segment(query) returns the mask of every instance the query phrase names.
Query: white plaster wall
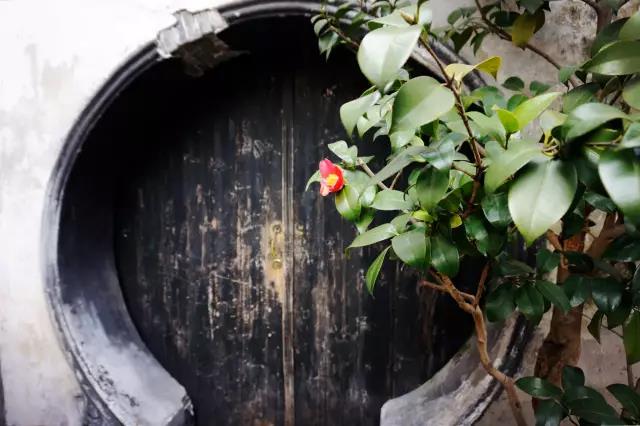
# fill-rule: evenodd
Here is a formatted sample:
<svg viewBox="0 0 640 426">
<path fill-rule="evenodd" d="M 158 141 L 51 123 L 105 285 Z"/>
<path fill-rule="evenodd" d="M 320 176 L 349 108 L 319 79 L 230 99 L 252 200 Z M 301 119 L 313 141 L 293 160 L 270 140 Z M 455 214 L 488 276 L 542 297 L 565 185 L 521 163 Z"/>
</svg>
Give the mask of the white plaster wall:
<svg viewBox="0 0 640 426">
<path fill-rule="evenodd" d="M 213 6 L 215 2 L 163 0 L 56 1 L 0 0 L 0 141 L 0 356 L 7 424 L 28 426 L 45 425 L 79 425 L 83 409 L 78 386 L 61 350 L 50 317 L 44 292 L 40 255 L 41 216 L 47 181 L 66 134 L 89 99 L 121 62 L 155 36 L 159 30 L 174 23 L 171 12 L 183 8 L 197 10 Z"/>
<path fill-rule="evenodd" d="M 61 350 L 49 314 L 43 288 L 40 254 L 41 216 L 47 181 L 68 130 L 93 94 L 126 58 L 155 36 L 159 30 L 173 23 L 172 12 L 184 8 L 196 10 L 214 6 L 224 0 L 55 0 L 0 0 L 0 141 L 0 361 L 4 392 L 7 423 L 11 425 L 79 425 L 83 408 L 79 388 Z M 555 13 L 548 27 L 534 37 L 533 42 L 548 48 L 553 57 L 564 64 L 576 63 L 584 53 L 584 39 L 575 36 L 575 30 L 584 31 L 593 26 L 591 12 L 578 0 L 552 2 Z M 479 56 L 502 52 L 505 59 L 501 79 L 517 73 L 526 78 L 550 82 L 555 79 L 556 71 L 530 54 L 491 38 Z M 465 0 L 433 0 L 435 21 L 443 24 L 449 11 L 469 2 Z M 569 39 L 569 48 L 560 48 Z"/>
</svg>

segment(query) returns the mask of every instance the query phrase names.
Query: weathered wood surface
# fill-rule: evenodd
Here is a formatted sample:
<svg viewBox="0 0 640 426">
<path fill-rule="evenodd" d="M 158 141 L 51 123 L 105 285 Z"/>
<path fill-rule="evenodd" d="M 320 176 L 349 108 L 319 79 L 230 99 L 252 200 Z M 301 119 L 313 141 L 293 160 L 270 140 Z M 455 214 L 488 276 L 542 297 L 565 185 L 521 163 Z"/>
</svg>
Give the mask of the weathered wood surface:
<svg viewBox="0 0 640 426">
<path fill-rule="evenodd" d="M 469 320 L 446 299 L 438 300 L 434 294 L 416 292 L 414 279 L 387 262 L 373 299 L 364 291 L 364 273 L 377 251 L 368 249 L 353 251 L 348 259 L 342 253 L 355 233 L 336 213 L 331 199 L 303 189 L 318 160 L 327 155 L 326 143 L 345 137 L 337 113 L 340 104 L 357 96 L 366 88 L 351 54 L 336 54 L 328 63 L 318 57 L 312 32 L 307 21 L 274 20 L 237 28 L 223 37 L 232 47 L 249 52 L 198 79 L 185 78 L 176 63 L 159 65 L 125 93 L 95 132 L 101 139 L 110 141 L 107 155 L 120 156 L 115 225 L 116 266 L 130 313 L 150 351 L 187 390 L 194 403 L 197 424 L 302 425 L 377 424 L 380 406 L 389 398 L 410 391 L 430 376 L 463 344 L 470 330 Z M 369 142 L 360 149 L 372 152 L 385 144 Z"/>
</svg>

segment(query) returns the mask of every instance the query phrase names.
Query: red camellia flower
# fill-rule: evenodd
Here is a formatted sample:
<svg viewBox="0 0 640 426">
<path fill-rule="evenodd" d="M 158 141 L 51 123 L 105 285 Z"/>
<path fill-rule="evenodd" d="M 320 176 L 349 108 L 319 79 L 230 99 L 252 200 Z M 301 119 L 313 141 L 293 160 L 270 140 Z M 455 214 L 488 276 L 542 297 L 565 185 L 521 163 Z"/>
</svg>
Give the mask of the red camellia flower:
<svg viewBox="0 0 640 426">
<path fill-rule="evenodd" d="M 324 159 L 319 164 L 319 169 L 321 177 L 321 185 L 320 192 L 322 196 L 339 191 L 344 187 L 344 179 L 342 170 L 328 159 Z"/>
</svg>

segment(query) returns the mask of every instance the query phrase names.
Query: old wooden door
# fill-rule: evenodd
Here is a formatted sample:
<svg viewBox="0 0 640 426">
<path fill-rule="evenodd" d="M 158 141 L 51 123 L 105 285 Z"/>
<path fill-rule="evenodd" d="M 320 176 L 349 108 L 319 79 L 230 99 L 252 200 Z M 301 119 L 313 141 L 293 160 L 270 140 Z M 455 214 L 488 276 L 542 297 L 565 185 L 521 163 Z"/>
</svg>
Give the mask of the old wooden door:
<svg viewBox="0 0 640 426">
<path fill-rule="evenodd" d="M 243 25 L 223 35 L 230 45 L 247 53 L 194 80 L 183 75 L 177 62 L 156 67 L 124 94 L 119 107 L 126 131 L 113 123 L 109 130 L 128 153 L 123 156 L 115 222 L 117 267 L 129 311 L 150 350 L 187 390 L 194 403 L 197 424 L 300 425 L 377 424 L 381 404 L 390 397 L 411 390 L 437 369 L 464 340 L 469 327 L 430 294 L 416 295 L 415 281 L 388 263 L 374 299 L 365 293 L 363 276 L 376 251 L 353 251 L 348 259 L 343 252 L 355 233 L 335 212 L 332 197 L 320 198 L 316 188 L 305 192 L 305 184 L 320 159 L 328 155 L 325 144 L 345 137 L 338 118 L 338 107 L 366 89 L 351 53 L 339 52 L 328 62 L 319 57 L 309 22 L 281 19 Z M 367 153 L 382 149 L 385 144 L 369 142 L 360 148 Z"/>
</svg>

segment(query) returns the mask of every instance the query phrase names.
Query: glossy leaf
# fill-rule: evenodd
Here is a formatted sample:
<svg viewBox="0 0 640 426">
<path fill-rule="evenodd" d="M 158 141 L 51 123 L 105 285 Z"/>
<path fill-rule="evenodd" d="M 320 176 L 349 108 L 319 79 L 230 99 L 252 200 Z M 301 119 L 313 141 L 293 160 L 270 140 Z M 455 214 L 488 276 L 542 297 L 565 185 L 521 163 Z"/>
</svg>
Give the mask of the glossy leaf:
<svg viewBox="0 0 640 426">
<path fill-rule="evenodd" d="M 431 238 L 431 262 L 434 268 L 439 272 L 447 276 L 453 277 L 457 275 L 459 268 L 459 254 L 456 246 L 442 235 L 438 234 Z"/>
<path fill-rule="evenodd" d="M 620 30 L 626 21 L 626 18 L 617 20 L 605 26 L 597 35 L 592 44 L 590 53 L 592 57 L 593 56 L 604 47 L 618 40 Z"/>
<path fill-rule="evenodd" d="M 430 77 L 424 76 L 411 79 L 400 88 L 394 101 L 392 118 L 391 133 L 399 131 L 414 131 L 418 128 L 435 120 L 442 116 L 451 110 L 455 104 L 455 100 L 454 96 L 450 90 L 444 87 L 436 80 Z"/>
<path fill-rule="evenodd" d="M 628 105 L 637 110 L 640 110 L 640 79 L 636 78 L 626 83 L 622 95 L 623 99 Z"/>
<path fill-rule="evenodd" d="M 640 240 L 629 235 L 622 235 L 611 243 L 603 255 L 603 259 L 613 260 L 623 262 L 634 262 L 640 260 Z"/>
<path fill-rule="evenodd" d="M 489 235 L 481 217 L 476 215 L 471 215 L 464 220 L 465 231 L 468 239 L 474 242 L 479 252 L 486 256 L 489 245 Z"/>
<path fill-rule="evenodd" d="M 621 422 L 615 410 L 602 398 L 584 398 L 573 401 L 570 405 L 573 414 L 592 424 L 618 425 Z"/>
<path fill-rule="evenodd" d="M 610 121 L 617 119 L 626 119 L 628 116 L 618 109 L 612 106 L 600 103 L 587 103 L 579 106 L 570 113 L 563 127 L 566 132 L 566 139 L 569 141 L 579 137 L 593 130 Z"/>
<path fill-rule="evenodd" d="M 526 241 L 529 245 L 563 217 L 572 203 L 577 187 L 577 177 L 575 168 L 572 164 L 559 161 L 548 161 L 544 163 L 536 163 L 529 165 L 525 171 L 516 179 L 509 191 L 509 210 L 514 222 Z"/>
<path fill-rule="evenodd" d="M 587 327 L 587 329 L 597 342 L 600 343 L 600 331 L 602 326 L 602 322 L 604 315 L 604 313 L 598 310 L 593 316 L 590 322 Z"/>
<path fill-rule="evenodd" d="M 380 253 L 372 263 L 368 269 L 366 273 L 365 278 L 366 285 L 368 292 L 372 295 L 376 283 L 379 275 L 380 271 L 390 247 L 387 247 Z"/>
<path fill-rule="evenodd" d="M 517 18 L 514 22 L 511 31 L 511 36 L 513 44 L 519 47 L 525 46 L 533 35 L 536 29 L 537 24 L 537 20 L 536 16 L 528 13 L 524 13 Z"/>
<path fill-rule="evenodd" d="M 507 150 L 505 150 L 496 143 L 487 143 L 486 148 L 488 159 L 490 163 L 487 167 L 484 184 L 485 189 L 488 193 L 492 193 L 510 177 L 526 164 L 534 160 L 543 161 L 548 158 L 542 154 L 540 146 L 534 142 L 526 140 L 517 140 L 511 142 Z"/>
<path fill-rule="evenodd" d="M 536 256 L 536 266 L 538 273 L 542 274 L 550 272 L 557 267 L 560 263 L 561 258 L 560 253 L 552 252 L 542 247 L 538 252 Z"/>
<path fill-rule="evenodd" d="M 380 210 L 387 211 L 412 209 L 413 205 L 413 201 L 405 193 L 401 191 L 385 189 L 377 193 L 371 207 Z"/>
<path fill-rule="evenodd" d="M 371 179 L 370 184 L 377 184 L 389 178 L 405 168 L 410 164 L 416 161 L 420 161 L 421 159 L 419 155 L 429 150 L 428 148 L 423 146 L 411 146 L 396 154 L 397 155 Z"/>
<path fill-rule="evenodd" d="M 346 163 L 351 165 L 355 165 L 357 158 L 358 151 L 356 146 L 350 146 L 344 141 L 338 141 L 327 145 L 328 149 Z"/>
<path fill-rule="evenodd" d="M 555 306 L 560 309 L 565 313 L 569 311 L 570 307 L 569 299 L 567 297 L 564 291 L 557 285 L 548 281 L 544 280 L 538 280 L 535 285 L 536 289 L 543 295 L 545 299 L 552 303 Z"/>
<path fill-rule="evenodd" d="M 305 187 L 305 191 L 307 191 L 311 185 L 311 184 L 316 182 L 320 182 L 321 178 L 320 172 L 318 169 L 317 171 L 312 174 L 312 175 L 308 180 Z"/>
<path fill-rule="evenodd" d="M 563 98 L 563 104 L 562 111 L 565 113 L 569 113 L 581 105 L 596 101 L 596 94 L 600 89 L 599 84 L 591 82 L 574 88 L 565 94 Z"/>
<path fill-rule="evenodd" d="M 622 210 L 627 218 L 636 223 L 640 223 L 640 162 L 635 156 L 632 150 L 622 150 L 620 151 L 608 150 L 601 156 L 598 168 L 601 180 L 611 198 Z"/>
<path fill-rule="evenodd" d="M 504 143 L 506 135 L 505 128 L 499 119 L 498 115 L 494 115 L 489 117 L 477 111 L 469 111 L 467 115 L 482 131 L 484 133 L 494 138 L 500 142 Z"/>
<path fill-rule="evenodd" d="M 336 194 L 335 201 L 336 208 L 342 217 L 349 221 L 354 222 L 359 218 L 361 210 L 361 206 L 359 199 L 360 194 L 358 192 L 352 185 L 345 185 L 343 189 Z"/>
<path fill-rule="evenodd" d="M 535 414 L 536 426 L 558 426 L 560 422 L 565 416 L 565 412 L 562 406 L 553 400 L 549 399 L 545 400 L 539 401 L 535 410 Z"/>
<path fill-rule="evenodd" d="M 566 390 L 573 387 L 580 386 L 584 386 L 585 382 L 585 377 L 584 373 L 580 368 L 568 365 L 565 365 L 562 370 L 562 387 Z"/>
<path fill-rule="evenodd" d="M 570 307 L 575 307 L 585 302 L 591 296 L 591 289 L 589 281 L 582 276 L 573 274 L 568 277 L 562 285 L 562 287 L 569 300 Z"/>
<path fill-rule="evenodd" d="M 619 401 L 623 408 L 629 412 L 634 418 L 640 418 L 640 395 L 633 389 L 626 385 L 622 384 L 614 384 L 607 386 L 607 390 Z"/>
<path fill-rule="evenodd" d="M 425 269 L 428 265 L 430 261 L 430 240 L 426 237 L 424 229 L 415 229 L 397 236 L 392 239 L 392 245 L 394 252 L 398 257 L 401 260 L 408 265 L 414 267 L 421 269 Z"/>
<path fill-rule="evenodd" d="M 485 195 L 481 202 L 481 206 L 485 216 L 492 225 L 498 228 L 504 228 L 508 226 L 511 221 L 511 217 L 508 208 L 508 199 L 506 193 L 493 193 L 495 194 Z"/>
<path fill-rule="evenodd" d="M 404 28 L 390 27 L 385 27 L 377 29 L 368 33 L 362 40 L 358 50 L 357 57 L 358 63 L 363 74 L 374 84 L 380 88 L 384 88 L 385 85 L 396 76 L 398 72 L 410 56 L 418 40 L 421 30 L 420 26 L 412 26 Z"/>
<path fill-rule="evenodd" d="M 517 118 L 512 111 L 500 108 L 496 108 L 495 112 L 499 120 L 507 133 L 514 133 L 520 130 L 520 126 L 519 122 Z"/>
<path fill-rule="evenodd" d="M 363 116 L 368 110 L 368 109 L 378 101 L 380 97 L 380 93 L 377 91 L 346 103 L 341 106 L 340 111 L 340 117 L 343 125 L 348 135 L 351 136 L 359 118 Z"/>
<path fill-rule="evenodd" d="M 502 86 L 506 88 L 507 89 L 514 91 L 520 91 L 524 89 L 524 83 L 522 79 L 516 76 L 513 76 L 508 78 L 503 82 Z"/>
<path fill-rule="evenodd" d="M 640 361 L 640 311 L 633 311 L 629 318 L 623 327 L 623 340 L 626 356 L 629 363 L 632 364 L 636 363 Z"/>
<path fill-rule="evenodd" d="M 633 148 L 640 147 L 640 123 L 634 123 L 630 125 L 625 133 L 623 138 L 619 145 L 620 148 Z"/>
<path fill-rule="evenodd" d="M 613 43 L 599 51 L 593 58 L 584 65 L 584 69 L 589 72 L 599 74 L 612 76 L 633 74 L 640 71 L 640 41 L 620 41 Z"/>
<path fill-rule="evenodd" d="M 556 386 L 544 379 L 537 377 L 529 376 L 531 377 L 524 377 L 519 379 L 515 382 L 516 386 L 526 393 L 536 398 L 544 399 L 551 398 L 556 399 L 562 397 L 562 390 Z"/>
<path fill-rule="evenodd" d="M 530 321 L 537 325 L 545 311 L 544 304 L 544 300 L 542 295 L 532 284 L 525 284 L 518 288 L 516 292 L 515 302 L 520 312 Z"/>
<path fill-rule="evenodd" d="M 502 321 L 509 317 L 515 310 L 515 287 L 509 283 L 499 286 L 488 295 L 485 305 L 485 310 L 488 320 L 492 322 Z"/>
<path fill-rule="evenodd" d="M 640 12 L 637 12 L 629 18 L 624 24 L 621 28 L 618 37 L 621 40 L 629 41 L 636 40 L 640 39 Z"/>
<path fill-rule="evenodd" d="M 552 92 L 539 95 L 524 102 L 514 109 L 512 114 L 517 118 L 519 125 L 519 129 L 523 129 L 528 124 L 541 114 L 545 110 L 546 110 L 561 93 L 557 92 Z"/>
<path fill-rule="evenodd" d="M 501 64 L 501 58 L 498 56 L 493 56 L 475 65 L 456 63 L 450 64 L 445 67 L 445 73 L 459 84 L 466 75 L 474 70 L 478 70 L 486 73 L 490 75 L 494 78 L 497 78 L 497 74 Z"/>
<path fill-rule="evenodd" d="M 353 241 L 348 248 L 354 248 L 366 246 L 382 241 L 386 240 L 398 234 L 398 233 L 394 225 L 390 223 L 386 223 L 378 226 L 367 231 L 357 236 Z"/>
<path fill-rule="evenodd" d="M 425 210 L 430 211 L 443 199 L 447 191 L 449 182 L 449 170 L 440 170 L 433 167 L 430 167 L 419 174 L 415 189 L 416 189 L 417 197 L 421 207 Z"/>
<path fill-rule="evenodd" d="M 599 309 L 605 313 L 613 312 L 620 304 L 622 300 L 622 296 L 623 286 L 615 280 L 611 278 L 593 278 L 590 283 L 592 298 Z"/>
</svg>

